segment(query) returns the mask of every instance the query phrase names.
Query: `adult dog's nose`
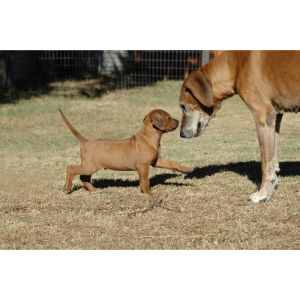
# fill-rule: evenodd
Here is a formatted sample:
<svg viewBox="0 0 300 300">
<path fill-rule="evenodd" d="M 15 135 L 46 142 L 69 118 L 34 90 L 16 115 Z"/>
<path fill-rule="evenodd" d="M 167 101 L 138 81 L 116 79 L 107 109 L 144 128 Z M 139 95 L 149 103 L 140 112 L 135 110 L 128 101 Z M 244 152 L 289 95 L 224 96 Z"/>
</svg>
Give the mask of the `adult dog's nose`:
<svg viewBox="0 0 300 300">
<path fill-rule="evenodd" d="M 180 132 L 180 137 L 182 138 L 186 138 L 185 134 L 184 133 L 182 129 Z"/>
<path fill-rule="evenodd" d="M 183 128 L 182 128 L 180 132 L 180 137 L 184 138 L 188 138 L 189 139 L 194 137 L 193 131 L 191 130 L 187 130 Z"/>
</svg>

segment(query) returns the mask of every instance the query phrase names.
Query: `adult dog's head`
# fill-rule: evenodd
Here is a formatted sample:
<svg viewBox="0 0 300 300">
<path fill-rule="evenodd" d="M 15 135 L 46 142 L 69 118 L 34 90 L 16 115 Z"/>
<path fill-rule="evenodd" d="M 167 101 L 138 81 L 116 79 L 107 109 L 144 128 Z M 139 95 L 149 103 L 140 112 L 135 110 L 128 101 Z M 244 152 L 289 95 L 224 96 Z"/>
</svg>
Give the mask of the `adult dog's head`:
<svg viewBox="0 0 300 300">
<path fill-rule="evenodd" d="M 211 84 L 209 80 L 205 74 L 200 70 L 196 70 L 191 73 L 184 82 L 181 89 L 180 98 L 180 102 L 179 104 L 182 110 L 182 118 L 180 136 L 184 138 L 190 138 L 195 137 L 201 135 L 208 124 L 214 113 L 214 100 L 212 88 Z"/>
</svg>

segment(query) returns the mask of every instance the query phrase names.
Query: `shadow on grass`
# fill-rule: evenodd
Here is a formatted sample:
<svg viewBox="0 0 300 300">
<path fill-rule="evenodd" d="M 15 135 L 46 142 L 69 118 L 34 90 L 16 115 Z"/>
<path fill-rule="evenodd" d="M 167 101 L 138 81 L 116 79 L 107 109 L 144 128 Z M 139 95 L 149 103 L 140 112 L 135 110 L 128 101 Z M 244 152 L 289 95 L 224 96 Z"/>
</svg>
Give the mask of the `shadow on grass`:
<svg viewBox="0 0 300 300">
<path fill-rule="evenodd" d="M 189 174 L 183 178 L 190 179 L 195 178 L 199 179 L 214 175 L 214 174 L 222 172 L 234 172 L 242 176 L 247 176 L 249 180 L 256 184 L 260 182 L 261 178 L 261 163 L 256 161 L 250 161 L 246 162 L 241 162 L 231 163 L 220 165 L 214 165 L 206 166 L 201 168 L 197 167 Z M 139 180 L 117 179 L 108 179 L 102 178 L 92 180 L 92 184 L 97 188 L 102 189 L 113 187 L 139 187 Z M 150 179 L 150 186 L 153 187 L 157 185 L 172 186 L 193 186 L 187 183 L 169 182 L 165 182 L 169 179 L 181 176 L 178 174 L 165 173 L 167 174 L 158 174 L 154 176 Z M 285 161 L 280 163 L 280 170 L 279 176 L 282 177 L 295 176 L 300 175 L 300 162 Z M 75 191 L 83 187 L 81 186 L 76 186 L 72 189 Z"/>
<path fill-rule="evenodd" d="M 197 167 L 189 174 L 184 177 L 187 178 L 196 178 L 200 179 L 209 176 L 213 175 L 220 172 L 234 172 L 240 175 L 245 176 L 254 183 L 260 182 L 261 178 L 261 163 L 256 161 L 250 161 L 244 162 L 231 163 L 220 165 L 214 165 L 206 166 L 201 168 Z M 280 168 L 281 170 L 279 174 L 280 177 L 293 176 L 300 175 L 300 162 L 294 162 L 286 161 L 280 163 Z"/>
<path fill-rule="evenodd" d="M 25 90 L 13 90 L 9 92 L 1 92 L 0 90 L 0 105 L 3 104 L 15 104 L 19 102 L 19 100 L 27 100 L 33 98 L 31 97 L 35 97 L 47 95 L 53 90 L 53 88 L 47 85 L 46 86 Z"/>
<path fill-rule="evenodd" d="M 115 179 L 94 179 L 96 180 L 92 180 L 92 184 L 97 188 L 103 189 L 111 187 L 139 187 L 139 180 Z M 169 179 L 174 178 L 180 176 L 177 174 L 172 174 L 168 173 L 166 174 L 158 174 L 154 176 L 150 179 L 150 186 L 153 187 L 157 185 L 163 185 L 184 186 L 190 186 L 190 184 L 187 184 L 175 182 L 165 182 Z"/>
</svg>

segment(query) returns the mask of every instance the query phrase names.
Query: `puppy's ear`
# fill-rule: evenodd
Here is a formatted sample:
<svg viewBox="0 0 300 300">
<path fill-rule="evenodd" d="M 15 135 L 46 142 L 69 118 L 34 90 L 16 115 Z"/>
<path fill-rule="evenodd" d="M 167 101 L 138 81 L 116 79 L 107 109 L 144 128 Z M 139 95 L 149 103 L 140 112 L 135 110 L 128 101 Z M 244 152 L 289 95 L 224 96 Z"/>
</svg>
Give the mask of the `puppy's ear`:
<svg viewBox="0 0 300 300">
<path fill-rule="evenodd" d="M 200 71 L 197 70 L 192 73 L 191 74 L 186 80 L 185 84 L 185 88 L 189 91 L 196 100 L 202 104 L 207 107 L 212 107 L 213 105 L 213 94 L 211 85 L 209 81 L 205 75 Z"/>
<path fill-rule="evenodd" d="M 163 121 L 163 117 L 162 116 L 159 112 L 155 112 L 150 115 L 150 119 L 153 126 L 154 127 L 162 131 L 165 131 L 166 129 L 166 127 Z"/>
</svg>

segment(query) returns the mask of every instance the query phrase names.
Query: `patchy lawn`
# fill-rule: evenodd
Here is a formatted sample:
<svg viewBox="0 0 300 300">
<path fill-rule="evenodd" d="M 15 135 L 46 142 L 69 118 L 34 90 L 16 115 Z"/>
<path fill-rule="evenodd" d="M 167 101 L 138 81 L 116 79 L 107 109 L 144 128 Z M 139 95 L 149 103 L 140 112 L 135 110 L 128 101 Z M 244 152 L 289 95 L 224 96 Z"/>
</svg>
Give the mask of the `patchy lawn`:
<svg viewBox="0 0 300 300">
<path fill-rule="evenodd" d="M 188 140 L 179 138 L 179 129 L 162 137 L 162 153 L 165 157 L 195 167 L 194 172 L 187 176 L 166 170 L 151 169 L 151 184 L 155 195 L 152 199 L 141 194 L 138 185 L 138 176 L 136 172 L 101 171 L 93 176 L 94 184 L 98 189 L 92 194 L 83 189 L 78 177 L 74 182 L 75 189 L 72 194 L 66 195 L 62 192 L 68 163 L 79 163 L 79 144 L 60 118 L 58 107 L 62 108 L 75 127 L 85 136 L 91 138 L 119 138 L 131 136 L 140 129 L 145 114 L 152 109 L 158 107 L 166 110 L 179 119 L 181 114 L 178 105 L 180 82 L 162 82 L 154 86 L 113 92 L 98 98 L 88 98 L 76 92 L 76 82 L 66 82 L 63 86 L 57 85 L 51 92 L 14 103 L 0 104 L 0 131 L 1 149 L 0 158 L 2 173 L 0 192 L 0 249 L 7 249 L 300 249 L 300 197 L 297 193 L 300 183 L 300 145 L 299 141 L 300 127 L 299 116 L 292 114 L 285 115 L 282 123 L 280 184 L 269 202 L 257 205 L 247 201 L 249 195 L 256 190 L 260 177 L 260 154 L 253 121 L 250 113 L 238 96 L 226 101 L 218 114 L 202 137 Z"/>
</svg>

